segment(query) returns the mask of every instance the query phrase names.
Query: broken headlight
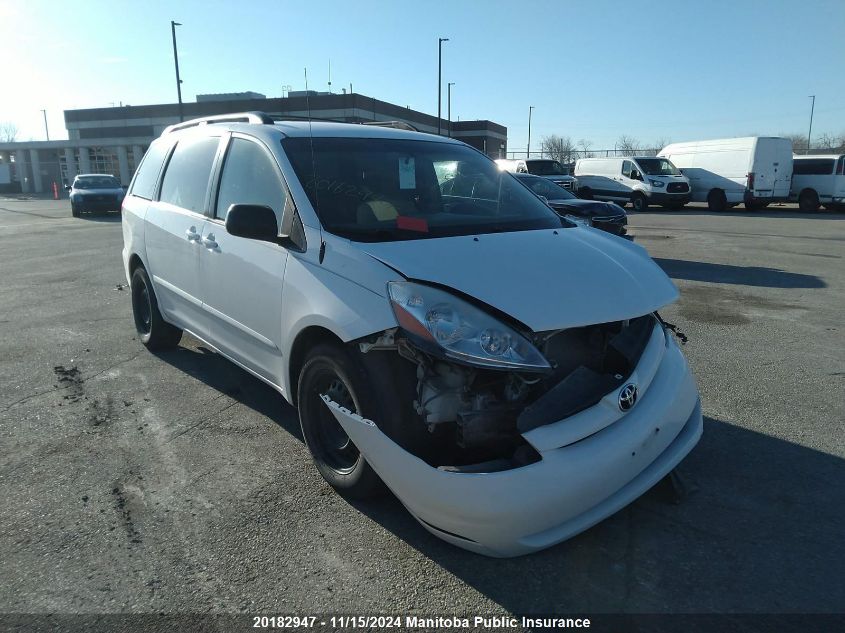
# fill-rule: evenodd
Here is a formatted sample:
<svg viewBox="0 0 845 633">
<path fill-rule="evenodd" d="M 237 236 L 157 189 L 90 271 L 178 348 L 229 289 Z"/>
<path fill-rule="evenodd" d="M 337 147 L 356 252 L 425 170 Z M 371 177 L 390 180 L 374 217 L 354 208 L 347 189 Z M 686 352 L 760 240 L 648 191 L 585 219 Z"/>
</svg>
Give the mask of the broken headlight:
<svg viewBox="0 0 845 633">
<path fill-rule="evenodd" d="M 542 355 L 525 337 L 466 301 L 436 288 L 409 282 L 389 282 L 388 289 L 392 308 L 399 324 L 405 331 L 424 345 L 435 348 L 447 358 L 482 367 L 528 371 L 547 371 L 551 367 Z"/>
</svg>

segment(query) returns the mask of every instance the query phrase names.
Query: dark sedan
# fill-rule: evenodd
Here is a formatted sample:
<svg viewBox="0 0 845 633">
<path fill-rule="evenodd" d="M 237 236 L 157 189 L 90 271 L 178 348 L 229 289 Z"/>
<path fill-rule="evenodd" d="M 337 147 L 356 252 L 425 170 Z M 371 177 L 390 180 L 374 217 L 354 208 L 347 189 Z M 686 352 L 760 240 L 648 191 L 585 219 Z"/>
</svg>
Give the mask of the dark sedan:
<svg viewBox="0 0 845 633">
<path fill-rule="evenodd" d="M 560 215 L 577 223 L 586 224 L 618 236 L 632 239 L 627 233 L 627 216 L 623 208 L 614 203 L 580 199 L 573 194 L 545 178 L 527 174 L 512 174 L 537 195 L 544 198 L 551 207 Z"/>
<path fill-rule="evenodd" d="M 82 174 L 75 177 L 72 185 L 67 188 L 70 193 L 71 208 L 73 217 L 79 217 L 80 213 L 86 212 L 120 211 L 125 193 L 120 183 L 114 176 L 103 174 Z"/>
</svg>

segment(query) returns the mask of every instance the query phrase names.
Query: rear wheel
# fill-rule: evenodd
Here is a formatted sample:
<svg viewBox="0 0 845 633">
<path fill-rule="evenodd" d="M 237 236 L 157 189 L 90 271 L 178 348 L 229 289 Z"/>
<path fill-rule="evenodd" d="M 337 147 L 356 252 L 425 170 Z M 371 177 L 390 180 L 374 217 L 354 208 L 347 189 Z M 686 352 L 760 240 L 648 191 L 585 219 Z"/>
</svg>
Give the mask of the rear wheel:
<svg viewBox="0 0 845 633">
<path fill-rule="evenodd" d="M 345 432 L 321 397 L 326 394 L 332 401 L 361 416 L 370 419 L 376 418 L 375 403 L 367 377 L 361 364 L 341 345 L 333 343 L 320 343 L 309 353 L 299 377 L 297 393 L 297 401 L 303 436 L 318 470 L 330 485 L 343 495 L 354 498 L 369 498 L 384 492 L 385 487 L 375 472 Z"/>
<path fill-rule="evenodd" d="M 639 212 L 644 211 L 648 208 L 648 201 L 645 196 L 641 193 L 635 193 L 632 198 L 632 206 L 634 210 Z"/>
<path fill-rule="evenodd" d="M 725 194 L 722 190 L 715 189 L 710 191 L 707 197 L 708 210 L 720 212 L 723 211 L 727 208 L 727 200 Z"/>
<path fill-rule="evenodd" d="M 799 197 L 799 209 L 803 212 L 814 212 L 818 210 L 820 205 L 819 198 L 817 192 L 809 188 L 808 190 L 802 191 Z"/>
<path fill-rule="evenodd" d="M 141 342 L 150 350 L 163 350 L 175 347 L 181 339 L 183 331 L 164 321 L 158 308 L 157 299 L 145 269 L 140 265 L 134 272 L 131 279 L 131 293 L 134 322 Z"/>
</svg>

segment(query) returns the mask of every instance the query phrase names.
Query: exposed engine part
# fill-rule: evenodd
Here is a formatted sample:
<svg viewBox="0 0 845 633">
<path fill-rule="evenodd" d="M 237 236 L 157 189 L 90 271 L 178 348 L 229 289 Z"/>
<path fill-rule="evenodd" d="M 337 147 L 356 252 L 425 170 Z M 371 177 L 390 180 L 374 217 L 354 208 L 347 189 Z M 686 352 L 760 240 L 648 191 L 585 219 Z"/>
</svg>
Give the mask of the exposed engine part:
<svg viewBox="0 0 845 633">
<path fill-rule="evenodd" d="M 474 375 L 473 370 L 444 362 L 435 362 L 431 368 L 423 364 L 418 365 L 417 371 L 419 399 L 415 403 L 415 408 L 426 424 L 430 426 L 445 422 L 456 422 L 458 412 L 466 406 L 465 393 Z"/>
<path fill-rule="evenodd" d="M 362 353 L 367 353 L 373 350 L 396 349 L 395 335 L 398 328 L 394 328 L 383 332 L 374 340 L 363 341 L 359 343 L 359 348 Z"/>
<path fill-rule="evenodd" d="M 500 406 L 502 405 L 483 410 L 463 411 L 458 414 L 456 440 L 459 446 L 469 449 L 482 449 L 497 445 L 506 445 L 516 437 L 516 416 L 520 407 L 511 405 Z"/>
</svg>

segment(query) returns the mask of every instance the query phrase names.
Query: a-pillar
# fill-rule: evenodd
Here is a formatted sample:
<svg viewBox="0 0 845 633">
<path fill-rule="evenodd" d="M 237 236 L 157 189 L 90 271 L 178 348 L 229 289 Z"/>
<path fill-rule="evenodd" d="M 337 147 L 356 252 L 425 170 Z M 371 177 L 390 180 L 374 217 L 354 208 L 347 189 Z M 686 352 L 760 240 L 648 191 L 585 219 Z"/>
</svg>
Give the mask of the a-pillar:
<svg viewBox="0 0 845 633">
<path fill-rule="evenodd" d="M 90 153 L 89 148 L 85 147 L 79 147 L 79 173 L 83 174 L 87 174 L 91 173 L 90 157 Z"/>
<path fill-rule="evenodd" d="M 76 161 L 74 155 L 74 149 L 71 147 L 67 147 L 63 150 L 65 154 L 67 185 L 73 184 L 72 183 L 78 172 L 77 173 Z"/>
<path fill-rule="evenodd" d="M 25 154 L 23 150 L 16 150 L 15 155 L 15 168 L 18 179 L 20 183 L 22 193 L 30 193 L 30 181 L 27 172 L 27 167 L 25 158 Z"/>
<path fill-rule="evenodd" d="M 42 177 L 39 157 L 37 149 L 30 149 L 31 168 L 33 177 L 33 185 L 35 193 L 43 193 L 43 188 Z"/>
<path fill-rule="evenodd" d="M 122 185 L 128 185 L 132 175 L 129 170 L 128 155 L 127 148 L 122 145 L 117 147 L 117 151 L 119 163 L 120 179 Z"/>
</svg>

